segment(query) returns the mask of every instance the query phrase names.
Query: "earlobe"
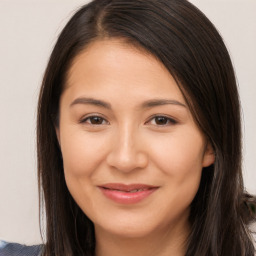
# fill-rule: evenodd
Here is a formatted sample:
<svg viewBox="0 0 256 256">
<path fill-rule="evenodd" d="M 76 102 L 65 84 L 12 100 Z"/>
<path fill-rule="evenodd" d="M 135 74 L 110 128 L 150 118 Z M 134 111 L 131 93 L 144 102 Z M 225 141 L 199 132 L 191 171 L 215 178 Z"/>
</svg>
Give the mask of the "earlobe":
<svg viewBox="0 0 256 256">
<path fill-rule="evenodd" d="M 204 153 L 202 165 L 203 167 L 207 167 L 211 165 L 215 162 L 215 152 L 211 144 L 212 143 L 207 142 Z"/>
</svg>

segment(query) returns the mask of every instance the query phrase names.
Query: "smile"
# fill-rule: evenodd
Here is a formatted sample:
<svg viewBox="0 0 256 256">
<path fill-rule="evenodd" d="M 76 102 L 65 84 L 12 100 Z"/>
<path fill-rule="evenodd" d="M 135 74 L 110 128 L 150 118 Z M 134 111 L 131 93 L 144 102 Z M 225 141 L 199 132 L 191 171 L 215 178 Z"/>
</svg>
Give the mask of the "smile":
<svg viewBox="0 0 256 256">
<path fill-rule="evenodd" d="M 108 183 L 110 184 L 106 184 L 99 186 L 99 187 L 103 194 L 103 195 L 117 203 L 124 204 L 134 204 L 139 202 L 148 197 L 160 187 L 158 187 L 142 184 L 134 184 L 128 185 L 116 183 Z"/>
</svg>

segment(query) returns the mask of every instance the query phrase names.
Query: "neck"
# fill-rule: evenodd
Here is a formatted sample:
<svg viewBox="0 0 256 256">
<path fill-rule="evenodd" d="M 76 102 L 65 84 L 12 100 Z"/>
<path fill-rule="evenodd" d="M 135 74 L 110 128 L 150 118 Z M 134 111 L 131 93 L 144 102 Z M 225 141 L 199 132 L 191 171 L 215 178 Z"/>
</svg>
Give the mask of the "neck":
<svg viewBox="0 0 256 256">
<path fill-rule="evenodd" d="M 96 256 L 137 256 L 156 256 L 167 256 L 171 255 L 180 256 L 184 256 L 186 251 L 186 240 L 188 236 L 189 232 L 189 224 L 182 228 L 179 226 L 172 227 L 168 229 L 152 231 L 149 235 L 141 237 L 127 237 L 109 233 L 99 228 L 95 227 L 96 241 Z"/>
</svg>

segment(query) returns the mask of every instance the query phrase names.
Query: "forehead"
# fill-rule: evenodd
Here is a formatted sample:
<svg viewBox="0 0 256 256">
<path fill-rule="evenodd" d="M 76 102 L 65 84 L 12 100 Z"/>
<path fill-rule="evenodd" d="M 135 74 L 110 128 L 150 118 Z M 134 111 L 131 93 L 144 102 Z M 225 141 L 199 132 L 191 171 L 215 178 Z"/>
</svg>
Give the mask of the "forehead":
<svg viewBox="0 0 256 256">
<path fill-rule="evenodd" d="M 147 94 L 161 97 L 169 95 L 175 95 L 176 99 L 185 103 L 183 96 L 175 80 L 162 63 L 155 57 L 143 50 L 132 45 L 116 39 L 96 41 L 86 47 L 79 55 L 75 57 L 69 70 L 66 83 L 66 90 L 70 90 L 74 92 L 83 90 L 89 93 L 97 90 L 99 94 L 102 91 L 103 94 L 112 90 L 119 91 L 125 94 L 129 90 L 139 95 L 147 97 Z"/>
</svg>

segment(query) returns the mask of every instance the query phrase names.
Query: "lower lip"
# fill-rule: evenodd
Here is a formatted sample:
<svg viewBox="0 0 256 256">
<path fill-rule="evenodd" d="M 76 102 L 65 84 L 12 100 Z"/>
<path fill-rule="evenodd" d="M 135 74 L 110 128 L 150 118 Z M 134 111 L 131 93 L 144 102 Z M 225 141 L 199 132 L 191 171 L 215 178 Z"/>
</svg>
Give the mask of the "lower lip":
<svg viewBox="0 0 256 256">
<path fill-rule="evenodd" d="M 139 202 L 148 197 L 154 192 L 158 189 L 157 188 L 153 188 L 140 191 L 136 192 L 127 192 L 115 190 L 107 189 L 100 187 L 101 190 L 104 195 L 108 198 L 118 203 L 123 204 L 134 204 Z"/>
</svg>

